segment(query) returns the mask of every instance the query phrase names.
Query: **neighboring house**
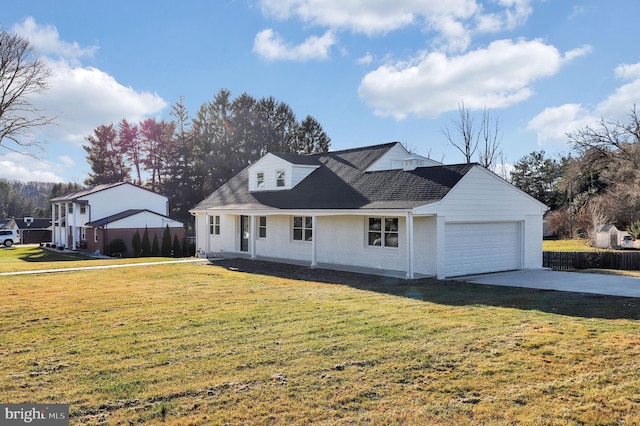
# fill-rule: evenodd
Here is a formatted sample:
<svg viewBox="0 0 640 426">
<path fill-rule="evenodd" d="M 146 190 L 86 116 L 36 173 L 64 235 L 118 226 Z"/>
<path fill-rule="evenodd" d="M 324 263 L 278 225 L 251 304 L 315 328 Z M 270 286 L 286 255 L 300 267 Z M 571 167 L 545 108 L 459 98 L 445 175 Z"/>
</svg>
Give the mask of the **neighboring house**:
<svg viewBox="0 0 640 426">
<path fill-rule="evenodd" d="M 131 256 L 131 241 L 137 230 L 142 236 L 146 227 L 151 242 L 155 234 L 160 242 L 165 228 L 169 225 L 172 240 L 176 234 L 181 242 L 184 237 L 183 223 L 168 218 L 169 207 L 168 198 L 164 196 L 127 182 L 99 185 L 51 199 L 52 211 L 52 240 L 53 244 L 71 249 L 86 248 L 91 251 L 99 251 L 105 254 L 109 243 L 118 238 L 122 239 L 127 246 Z"/>
<path fill-rule="evenodd" d="M 21 243 L 26 244 L 33 244 L 49 242 L 51 241 L 52 232 L 51 225 L 51 218 L 44 218 L 24 217 L 22 218 L 17 218 L 16 222 L 20 230 Z"/>
<path fill-rule="evenodd" d="M 484 168 L 475 164 L 444 165 L 410 153 L 398 142 L 312 155 L 282 155 L 269 153 L 234 177 L 191 210 L 196 219 L 196 248 L 210 256 L 241 256 L 341 270 L 350 270 L 411 278 L 426 276 L 448 277 L 542 266 L 542 219 L 546 206 Z"/>
<path fill-rule="evenodd" d="M 620 246 L 621 239 L 620 232 L 615 225 L 611 224 L 597 226 L 592 237 L 592 246 L 598 248 L 616 248 Z"/>
<path fill-rule="evenodd" d="M 20 234 L 20 230 L 16 221 L 13 217 L 8 219 L 0 219 L 0 230 L 9 231 L 15 232 L 14 236 L 16 237 L 18 241 L 14 241 L 14 243 L 20 243 L 21 241 Z"/>
<path fill-rule="evenodd" d="M 7 219 L 0 219 L 0 229 L 5 230 L 19 230 L 19 228 L 15 219 L 14 218 L 11 218 Z"/>
</svg>

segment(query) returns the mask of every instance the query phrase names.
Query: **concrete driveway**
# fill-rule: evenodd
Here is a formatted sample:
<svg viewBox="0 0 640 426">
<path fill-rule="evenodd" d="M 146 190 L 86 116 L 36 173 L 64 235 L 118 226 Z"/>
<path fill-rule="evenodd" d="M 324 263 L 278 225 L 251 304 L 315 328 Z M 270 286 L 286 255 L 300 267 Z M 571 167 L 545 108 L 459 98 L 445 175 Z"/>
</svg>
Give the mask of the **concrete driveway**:
<svg viewBox="0 0 640 426">
<path fill-rule="evenodd" d="M 630 297 L 640 297 L 640 278 L 626 277 L 613 275 L 573 272 L 563 272 L 544 269 L 536 269 L 486 274 L 456 278 L 455 280 L 472 283 L 551 290 Z"/>
</svg>

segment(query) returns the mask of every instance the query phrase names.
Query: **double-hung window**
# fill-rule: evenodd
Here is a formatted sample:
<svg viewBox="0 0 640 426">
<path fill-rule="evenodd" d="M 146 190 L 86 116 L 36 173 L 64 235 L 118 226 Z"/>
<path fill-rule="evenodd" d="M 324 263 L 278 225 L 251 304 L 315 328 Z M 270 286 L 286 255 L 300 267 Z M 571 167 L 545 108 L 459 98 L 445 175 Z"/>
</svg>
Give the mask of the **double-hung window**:
<svg viewBox="0 0 640 426">
<path fill-rule="evenodd" d="M 312 217 L 303 217 L 297 216 L 293 218 L 293 241 L 304 241 L 308 242 L 312 241 L 313 237 L 313 226 Z"/>
<path fill-rule="evenodd" d="M 368 219 L 368 245 L 375 247 L 391 247 L 398 248 L 398 218 L 390 218 L 372 217 Z"/>
<path fill-rule="evenodd" d="M 258 189 L 263 189 L 265 184 L 264 183 L 264 172 L 257 172 L 256 177 L 257 181 L 256 185 Z"/>
<path fill-rule="evenodd" d="M 259 238 L 266 238 L 267 234 L 267 220 L 266 216 L 259 216 L 258 219 L 258 234 Z"/>
<path fill-rule="evenodd" d="M 276 186 L 279 187 L 284 187 L 285 185 L 285 171 L 283 170 L 276 170 Z"/>
<path fill-rule="evenodd" d="M 220 217 L 221 216 L 218 215 L 214 216 L 209 216 L 209 230 L 211 235 L 220 235 Z"/>
</svg>

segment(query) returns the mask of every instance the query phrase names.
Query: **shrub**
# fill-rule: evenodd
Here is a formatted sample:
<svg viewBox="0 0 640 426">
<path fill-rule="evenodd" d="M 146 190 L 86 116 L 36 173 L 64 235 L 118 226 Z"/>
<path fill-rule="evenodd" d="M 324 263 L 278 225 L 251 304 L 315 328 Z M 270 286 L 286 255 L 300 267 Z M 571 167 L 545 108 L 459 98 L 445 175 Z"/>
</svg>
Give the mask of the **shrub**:
<svg viewBox="0 0 640 426">
<path fill-rule="evenodd" d="M 636 221 L 629 225 L 628 229 L 627 227 L 627 232 L 633 237 L 637 239 L 640 238 L 640 221 Z"/>
<path fill-rule="evenodd" d="M 174 235 L 171 253 L 173 257 L 178 258 L 182 257 L 182 251 L 180 243 L 177 235 Z"/>
<path fill-rule="evenodd" d="M 165 257 L 168 257 L 172 255 L 172 243 L 170 230 L 169 225 L 166 225 L 166 226 L 163 232 L 161 246 L 161 255 Z"/>
<path fill-rule="evenodd" d="M 143 234 L 141 246 L 141 252 L 142 256 L 150 256 L 152 255 L 151 250 L 151 243 L 149 237 L 148 229 L 146 226 Z"/>
<path fill-rule="evenodd" d="M 140 234 L 138 230 L 136 230 L 136 232 L 132 238 L 132 240 L 131 245 L 132 243 L 133 256 L 136 257 L 140 256 L 142 251 L 142 242 Z"/>
<path fill-rule="evenodd" d="M 107 245 L 105 254 L 112 256 L 122 256 L 128 249 L 123 239 L 118 238 L 113 240 Z"/>
<path fill-rule="evenodd" d="M 151 251 L 151 255 L 154 256 L 159 256 L 160 254 L 160 248 L 158 239 L 157 234 L 154 233 L 154 236 Z"/>
</svg>

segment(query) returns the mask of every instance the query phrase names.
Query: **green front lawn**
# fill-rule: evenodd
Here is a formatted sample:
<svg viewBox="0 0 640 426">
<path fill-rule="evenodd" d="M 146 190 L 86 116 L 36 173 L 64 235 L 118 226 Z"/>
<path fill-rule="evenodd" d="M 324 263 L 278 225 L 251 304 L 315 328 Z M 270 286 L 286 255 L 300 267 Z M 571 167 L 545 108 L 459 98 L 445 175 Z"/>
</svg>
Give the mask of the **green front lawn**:
<svg viewBox="0 0 640 426">
<path fill-rule="evenodd" d="M 0 286 L 0 397 L 3 402 L 70 403 L 72 424 L 143 424 L 182 425 L 227 424 L 351 424 L 510 425 L 637 424 L 640 420 L 640 302 L 634 299 L 475 285 L 436 280 L 404 281 L 296 267 L 280 268 L 262 262 L 224 261 L 217 264 L 177 264 L 28 276 L 4 276 Z M 0 249 L 0 265 L 8 253 Z M 49 267 L 63 266 L 61 262 L 50 262 Z"/>
<path fill-rule="evenodd" d="M 10 249 L 0 245 L 0 273 L 7 272 L 15 272 L 27 270 L 36 270 L 66 268 L 74 268 L 86 266 L 94 266 L 166 261 L 169 258 L 159 257 L 149 257 L 130 259 L 107 258 L 109 259 L 88 257 L 78 252 L 62 251 L 54 249 L 47 249 L 32 245 L 13 245 Z"/>
</svg>

